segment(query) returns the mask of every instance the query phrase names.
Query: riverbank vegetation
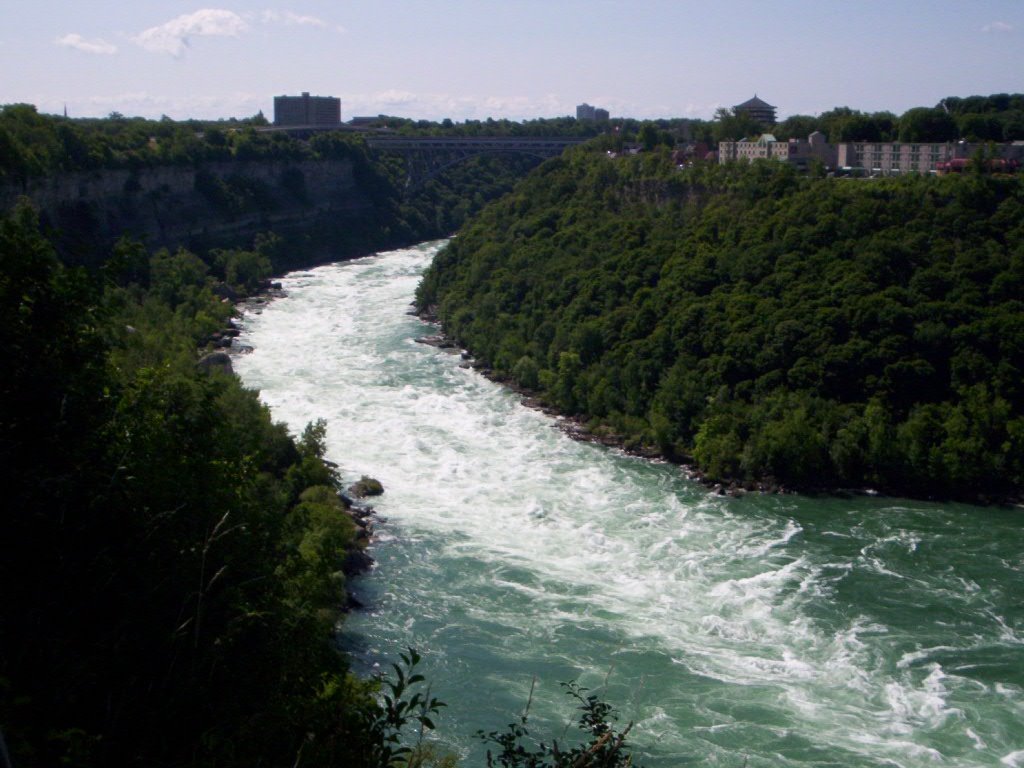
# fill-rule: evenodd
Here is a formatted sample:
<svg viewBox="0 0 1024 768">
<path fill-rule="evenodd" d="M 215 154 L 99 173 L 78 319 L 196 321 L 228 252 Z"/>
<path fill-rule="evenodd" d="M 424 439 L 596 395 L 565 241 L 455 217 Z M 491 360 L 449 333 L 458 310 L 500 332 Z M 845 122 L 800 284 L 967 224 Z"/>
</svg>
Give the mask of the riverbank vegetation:
<svg viewBox="0 0 1024 768">
<path fill-rule="evenodd" d="M 356 527 L 346 512 L 334 468 L 323 459 L 323 426 L 311 425 L 297 442 L 233 376 L 197 364 L 197 348 L 227 322 L 233 307 L 217 298 L 207 262 L 188 252 L 147 254 L 138 244 L 121 243 L 98 274 L 63 266 L 26 207 L 0 222 L 0 335 L 6 360 L 0 395 L 0 463 L 6 510 L 0 546 L 0 582 L 5 585 L 0 627 L 0 728 L 14 765 L 278 765 L 305 764 L 378 765 L 372 757 L 394 742 L 396 719 L 376 697 L 376 683 L 355 678 L 333 642 L 345 597 L 345 559 L 356 544 Z"/>
<path fill-rule="evenodd" d="M 0 722 L 14 765 L 243 765 L 292 763 L 299 751 L 359 751 L 362 723 L 374 708 L 373 685 L 352 678 L 331 642 L 344 600 L 343 558 L 355 539 L 315 429 L 296 443 L 236 379 L 198 369 L 196 349 L 214 329 L 223 327 L 232 308 L 215 297 L 203 260 L 185 252 L 148 255 L 134 244 L 122 244 L 101 275 L 64 267 L 38 231 L 31 210 L 21 209 L 0 224 L 0 331 L 6 358 L 0 401 L 0 463 L 6 500 L 0 562 L 4 601 L 0 664 Z"/>
<path fill-rule="evenodd" d="M 565 412 L 589 420 L 592 430 L 696 464 L 710 477 L 748 482 L 766 477 L 804 487 L 866 486 L 921 496 L 992 498 L 1018 494 L 1024 478 L 1024 180 L 986 175 L 858 181 L 802 177 L 780 164 L 676 169 L 665 152 L 615 160 L 583 149 L 544 164 L 507 197 L 485 209 L 436 259 L 418 291 L 420 309 L 434 308 L 446 331 L 495 371 Z"/>
<path fill-rule="evenodd" d="M 326 424 L 313 422 L 295 439 L 206 345 L 229 324 L 234 307 L 219 295 L 252 292 L 270 271 L 269 258 L 258 250 L 149 252 L 137 243 L 122 240 L 94 273 L 62 263 L 27 205 L 0 219 L 0 340 L 7 356 L 0 386 L 0 479 L 5 495 L 4 534 L 0 539 L 0 582 L 6 586 L 0 621 L 0 763 L 18 765 L 113 766 L 127 765 L 208 766 L 294 765 L 387 768 L 455 765 L 455 758 L 424 738 L 444 708 L 418 670 L 419 655 L 410 649 L 382 680 L 358 678 L 336 644 L 347 603 L 346 575 L 366 562 L 361 536 L 334 465 L 325 459 Z M 574 688 L 589 714 L 580 744 L 562 753 L 587 756 L 573 765 L 618 765 L 628 757 L 608 706 Z M 365 476 L 348 490 L 354 497 L 380 494 L 381 484 Z M 510 750 L 531 745 L 520 732 Z"/>
</svg>

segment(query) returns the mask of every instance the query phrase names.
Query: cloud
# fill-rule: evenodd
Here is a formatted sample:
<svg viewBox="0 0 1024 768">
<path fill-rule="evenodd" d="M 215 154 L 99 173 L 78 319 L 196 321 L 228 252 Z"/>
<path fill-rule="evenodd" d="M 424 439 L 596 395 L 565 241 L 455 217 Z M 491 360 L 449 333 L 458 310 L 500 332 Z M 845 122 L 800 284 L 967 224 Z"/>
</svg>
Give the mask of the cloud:
<svg viewBox="0 0 1024 768">
<path fill-rule="evenodd" d="M 1010 32 L 1014 29 L 1012 25 L 1003 21 L 996 21 L 991 23 L 987 24 L 982 27 L 982 31 L 987 33 L 991 32 L 995 32 L 999 33 L 1004 32 Z"/>
<path fill-rule="evenodd" d="M 324 28 L 328 26 L 327 22 L 315 16 L 297 14 L 291 11 L 286 11 L 282 13 L 274 10 L 266 10 L 261 13 L 261 18 L 264 23 L 279 23 L 289 26 L 311 26 Z"/>
<path fill-rule="evenodd" d="M 147 29 L 132 38 L 134 42 L 149 51 L 170 54 L 179 58 L 189 46 L 191 37 L 206 36 L 236 37 L 248 29 L 248 25 L 242 17 L 231 11 L 220 9 L 203 9 L 190 14 L 182 15 L 161 25 Z"/>
<path fill-rule="evenodd" d="M 411 92 L 391 89 L 374 94 L 373 100 L 378 103 L 388 105 L 406 105 L 418 103 L 421 97 Z"/>
<path fill-rule="evenodd" d="M 86 40 L 82 36 L 75 33 L 71 33 L 55 40 L 55 44 L 75 49 L 86 53 L 102 55 L 110 55 L 117 52 L 116 46 L 102 39 Z"/>
<path fill-rule="evenodd" d="M 139 116 L 154 119 L 167 115 L 177 120 L 192 119 L 220 119 L 232 117 L 248 117 L 261 110 L 269 114 L 266 93 L 237 91 L 227 93 L 174 95 L 160 92 L 138 91 L 126 91 L 112 94 L 73 97 L 66 102 L 69 113 L 78 116 L 103 116 L 115 111 L 130 116 Z M 58 114 L 64 106 L 63 97 L 51 99 L 39 107 Z"/>
</svg>

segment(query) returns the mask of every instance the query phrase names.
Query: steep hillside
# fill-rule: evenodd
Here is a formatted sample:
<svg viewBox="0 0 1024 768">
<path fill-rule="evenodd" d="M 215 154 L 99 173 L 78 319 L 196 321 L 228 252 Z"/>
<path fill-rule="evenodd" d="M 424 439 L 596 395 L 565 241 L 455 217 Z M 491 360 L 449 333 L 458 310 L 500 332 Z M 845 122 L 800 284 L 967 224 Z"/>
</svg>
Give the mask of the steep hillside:
<svg viewBox="0 0 1024 768">
<path fill-rule="evenodd" d="M 410 170 L 401 156 L 371 152 L 360 134 L 337 131 L 320 133 L 306 140 L 241 124 L 197 124 L 135 119 L 75 120 L 38 114 L 31 105 L 0 105 L 0 211 L 11 210 L 22 196 L 29 198 L 65 261 L 96 266 L 116 239 L 126 236 L 153 247 L 188 248 L 201 253 L 213 247 L 250 247 L 257 235 L 271 233 L 282 245 L 273 252 L 274 270 L 280 271 L 448 235 L 487 201 L 503 194 L 537 162 L 535 158 L 515 155 L 477 156 L 455 164 L 427 182 L 409 189 Z"/>
<path fill-rule="evenodd" d="M 435 261 L 417 295 L 421 309 L 434 308 L 446 330 L 494 370 L 561 409 L 589 420 L 591 429 L 695 463 L 712 477 L 745 480 L 768 477 L 806 487 L 870 486 L 924 496 L 987 497 L 1019 493 L 1024 472 L 1024 180 L 970 174 L 962 177 L 855 180 L 801 178 L 780 166 L 674 168 L 663 153 L 619 160 L 579 151 L 541 166 L 509 196 L 486 208 Z"/>
</svg>

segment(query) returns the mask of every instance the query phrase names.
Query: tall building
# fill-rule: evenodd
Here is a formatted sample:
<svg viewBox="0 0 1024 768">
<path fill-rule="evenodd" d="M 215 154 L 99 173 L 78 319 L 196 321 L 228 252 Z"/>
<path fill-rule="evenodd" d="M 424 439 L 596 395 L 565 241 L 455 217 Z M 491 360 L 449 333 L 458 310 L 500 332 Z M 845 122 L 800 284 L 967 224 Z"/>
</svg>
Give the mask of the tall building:
<svg viewBox="0 0 1024 768">
<path fill-rule="evenodd" d="M 576 119 L 583 121 L 605 121 L 610 119 L 610 114 L 608 110 L 584 103 L 576 107 Z"/>
<path fill-rule="evenodd" d="M 768 125 L 774 125 L 776 121 L 776 107 L 771 105 L 760 99 L 755 94 L 753 98 L 733 107 L 735 113 L 745 112 L 752 118 L 761 123 Z"/>
<path fill-rule="evenodd" d="M 341 103 L 339 98 L 333 97 L 310 96 L 309 92 L 304 92 L 299 96 L 275 96 L 274 101 L 274 124 L 282 126 L 320 126 L 341 125 Z"/>
</svg>

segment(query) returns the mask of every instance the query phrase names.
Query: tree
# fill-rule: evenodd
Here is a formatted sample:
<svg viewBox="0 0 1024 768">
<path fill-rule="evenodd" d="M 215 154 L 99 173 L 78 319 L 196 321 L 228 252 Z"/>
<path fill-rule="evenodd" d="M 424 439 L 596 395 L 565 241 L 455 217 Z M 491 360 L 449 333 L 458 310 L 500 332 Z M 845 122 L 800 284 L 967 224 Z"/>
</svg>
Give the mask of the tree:
<svg viewBox="0 0 1024 768">
<path fill-rule="evenodd" d="M 955 141 L 960 136 L 956 121 L 953 116 L 941 109 L 920 107 L 910 109 L 902 115 L 899 121 L 899 141 L 919 143 Z"/>
<path fill-rule="evenodd" d="M 987 114 L 970 113 L 961 115 L 956 120 L 960 137 L 967 141 L 1001 141 L 1003 137 L 1003 121 L 993 115 Z"/>
<path fill-rule="evenodd" d="M 764 127 L 753 118 L 747 112 L 742 110 L 738 113 L 731 109 L 719 108 L 715 114 L 715 122 L 712 129 L 713 135 L 716 142 L 727 140 L 738 140 L 745 137 L 753 137 L 763 132 Z"/>
<path fill-rule="evenodd" d="M 781 139 L 806 139 L 809 135 L 815 131 L 820 130 L 820 126 L 818 118 L 806 115 L 792 115 L 776 127 L 774 132 L 777 137 Z"/>
</svg>

